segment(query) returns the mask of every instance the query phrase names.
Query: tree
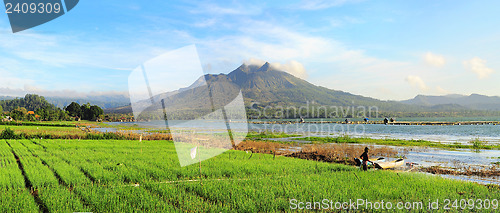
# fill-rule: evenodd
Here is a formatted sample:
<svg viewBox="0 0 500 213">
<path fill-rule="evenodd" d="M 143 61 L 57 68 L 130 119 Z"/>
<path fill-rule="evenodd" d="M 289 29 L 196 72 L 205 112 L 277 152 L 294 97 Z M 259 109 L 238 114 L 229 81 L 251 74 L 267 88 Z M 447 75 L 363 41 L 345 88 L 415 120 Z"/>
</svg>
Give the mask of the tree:
<svg viewBox="0 0 500 213">
<path fill-rule="evenodd" d="M 103 110 L 98 106 L 96 105 L 92 105 L 94 106 L 91 106 L 89 111 L 90 115 L 89 116 L 90 120 L 96 120 L 99 116 L 103 114 Z"/>
<path fill-rule="evenodd" d="M 82 119 L 86 120 L 90 120 L 91 118 L 90 111 L 90 107 L 91 107 L 90 103 L 85 103 L 87 104 L 82 104 L 81 107 L 82 115 Z"/>
<path fill-rule="evenodd" d="M 82 115 L 81 117 L 85 120 L 95 120 L 101 115 L 104 113 L 103 111 L 99 106 L 95 105 L 90 105 L 90 103 L 86 103 L 86 104 L 81 105 L 81 109 Z"/>
<path fill-rule="evenodd" d="M 2 117 L 3 113 L 3 109 L 1 105 L 0 106 L 0 117 Z"/>
<path fill-rule="evenodd" d="M 65 111 L 68 112 L 69 115 L 74 117 L 79 116 L 77 117 L 82 117 L 82 108 L 78 103 L 74 102 L 73 102 L 66 107 L 65 106 Z"/>
<path fill-rule="evenodd" d="M 27 115 L 27 111 L 26 108 L 23 107 L 19 107 L 15 109 L 10 112 L 10 116 L 15 120 L 25 120 Z"/>
</svg>

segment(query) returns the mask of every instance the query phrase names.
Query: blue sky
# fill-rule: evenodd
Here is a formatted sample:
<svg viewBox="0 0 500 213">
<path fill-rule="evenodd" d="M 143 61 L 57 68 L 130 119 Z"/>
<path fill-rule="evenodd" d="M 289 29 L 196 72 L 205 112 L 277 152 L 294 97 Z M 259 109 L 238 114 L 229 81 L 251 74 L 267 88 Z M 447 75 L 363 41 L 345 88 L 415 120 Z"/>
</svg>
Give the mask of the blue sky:
<svg viewBox="0 0 500 213">
<path fill-rule="evenodd" d="M 418 94 L 436 95 L 477 93 L 500 96 L 500 63 L 497 59 L 500 54 L 500 28 L 499 1 L 363 1 L 351 0 L 271 1 L 137 1 L 123 0 L 118 1 L 81 1 L 71 12 L 50 22 L 16 34 L 11 33 L 6 13 L 0 17 L 0 75 L 2 80 L 0 95 L 21 95 L 27 92 L 35 92 L 43 95 L 72 96 L 84 96 L 88 94 L 128 94 L 127 78 L 131 71 L 145 61 L 170 50 L 196 44 L 203 65 L 207 73 L 227 73 L 243 63 L 262 63 L 266 61 L 297 76 L 324 87 L 387 100 L 399 100 L 411 98 Z"/>
</svg>

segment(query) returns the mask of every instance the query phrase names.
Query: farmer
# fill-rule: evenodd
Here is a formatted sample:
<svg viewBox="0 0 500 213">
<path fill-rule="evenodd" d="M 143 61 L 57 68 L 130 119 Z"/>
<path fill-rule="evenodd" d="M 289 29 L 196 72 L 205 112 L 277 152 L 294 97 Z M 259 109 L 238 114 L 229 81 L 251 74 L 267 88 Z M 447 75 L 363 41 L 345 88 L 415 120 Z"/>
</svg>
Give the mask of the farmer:
<svg viewBox="0 0 500 213">
<path fill-rule="evenodd" d="M 373 165 L 373 162 L 369 160 L 368 152 L 369 148 L 367 147 L 366 146 L 362 155 L 360 157 L 363 161 L 363 170 L 366 171 L 367 171 L 367 162 L 371 162 Z"/>
</svg>

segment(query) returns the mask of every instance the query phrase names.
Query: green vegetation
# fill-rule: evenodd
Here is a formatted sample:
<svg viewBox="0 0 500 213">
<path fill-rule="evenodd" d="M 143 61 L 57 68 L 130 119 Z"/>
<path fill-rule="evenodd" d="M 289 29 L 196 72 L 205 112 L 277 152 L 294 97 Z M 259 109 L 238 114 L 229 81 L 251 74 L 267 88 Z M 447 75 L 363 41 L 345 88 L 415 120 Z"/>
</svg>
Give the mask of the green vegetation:
<svg viewBox="0 0 500 213">
<path fill-rule="evenodd" d="M 18 98 L 11 100 L 0 100 L 0 106 L 3 110 L 8 111 L 7 115 L 12 117 L 15 121 L 65 121 L 74 120 L 74 117 L 82 118 L 88 120 L 95 120 L 103 115 L 103 111 L 99 106 L 93 105 L 92 106 L 88 103 L 81 106 L 77 103 L 74 102 L 67 107 L 66 111 L 63 110 L 51 104 L 42 96 L 32 94 L 28 94 L 23 98 Z"/>
<path fill-rule="evenodd" d="M 64 111 L 47 102 L 44 97 L 32 94 L 28 94 L 23 98 L 18 98 L 11 100 L 1 100 L 0 103 L 4 110 L 9 112 L 7 115 L 11 116 L 14 120 L 19 121 L 30 120 L 28 121 L 43 120 L 47 121 L 62 120 L 69 120 L 70 118 Z"/>
<path fill-rule="evenodd" d="M 79 103 L 73 102 L 66 107 L 65 106 L 65 110 L 70 116 L 75 117 L 81 118 L 85 120 L 95 120 L 101 116 L 102 114 L 103 116 L 103 111 L 100 107 L 96 105 L 92 105 L 92 107 L 89 103 L 81 105 L 77 104 Z"/>
<path fill-rule="evenodd" d="M 259 132 L 261 133 L 255 132 L 250 132 L 247 134 L 247 138 L 255 140 L 256 139 L 275 138 L 283 138 L 294 137 L 298 137 L 302 135 L 294 134 L 289 134 L 282 132 L 278 133 L 268 132 Z"/>
<path fill-rule="evenodd" d="M 259 154 L 249 159 L 250 153 L 239 151 L 231 151 L 202 162 L 202 183 L 200 185 L 198 164 L 180 168 L 174 144 L 169 141 L 118 141 L 106 140 L 98 141 L 76 140 L 1 140 L 0 145 L 0 162 L 2 170 L 0 174 L 0 187 L 3 192 L 0 196 L 0 212 L 32 212 L 37 210 L 55 212 L 89 211 L 96 212 L 134 212 L 138 211 L 171 212 L 273 212 L 290 211 L 290 199 L 301 201 L 319 201 L 326 199 L 343 202 L 359 199 L 366 199 L 373 202 L 422 202 L 426 204 L 429 200 L 444 199 L 472 199 L 499 198 L 499 188 L 490 188 L 477 184 L 457 181 L 416 173 L 396 173 L 388 171 L 378 171 L 362 172 L 356 167 L 284 157 L 273 158 L 273 155 Z"/>
<path fill-rule="evenodd" d="M 298 138 L 294 140 L 300 140 L 309 141 L 312 143 L 349 143 L 372 144 L 384 145 L 399 146 L 411 146 L 430 147 L 448 149 L 475 149 L 473 150 L 482 149 L 500 149 L 500 145 L 488 145 L 478 139 L 474 139 L 470 144 L 462 144 L 458 143 L 448 144 L 423 140 L 414 140 L 392 139 L 384 139 L 362 138 L 356 138 L 346 135 L 338 137 L 310 137 Z"/>
<path fill-rule="evenodd" d="M 46 138 L 44 139 L 53 138 L 83 138 L 87 134 L 80 129 L 75 127 L 43 126 L 31 126 L 33 125 L 25 126 L 12 126 L 0 125 L 0 131 L 3 135 L 5 131 L 11 132 L 8 137 L 1 137 L 4 139 L 17 139 L 40 138 Z"/>
<path fill-rule="evenodd" d="M 12 121 L 8 122 L 0 122 L 0 125 L 17 126 L 44 126 L 61 127 L 76 127 L 76 124 L 68 122 L 19 122 Z"/>
<path fill-rule="evenodd" d="M 17 137 L 15 133 L 12 129 L 8 128 L 4 129 L 0 134 L 0 139 L 15 139 Z"/>
<path fill-rule="evenodd" d="M 168 140 L 172 139 L 170 134 L 162 132 L 149 132 L 143 135 L 129 131 L 105 132 L 95 132 L 88 128 L 85 123 L 80 123 L 85 127 L 78 127 L 72 122 L 50 123 L 40 123 L 45 125 L 37 125 L 38 123 L 25 122 L 19 123 L 14 122 L 15 125 L 11 126 L 7 125 L 0 125 L 0 138 L 3 139 L 76 139 L 103 140 L 138 140 L 141 138 L 144 140 Z M 11 124 L 9 121 L 3 124 Z"/>
<path fill-rule="evenodd" d="M 472 140 L 469 143 L 471 144 L 473 149 L 478 150 L 483 149 L 487 149 L 488 147 L 488 146 L 485 141 L 478 139 L 480 138 L 476 138 Z"/>
</svg>

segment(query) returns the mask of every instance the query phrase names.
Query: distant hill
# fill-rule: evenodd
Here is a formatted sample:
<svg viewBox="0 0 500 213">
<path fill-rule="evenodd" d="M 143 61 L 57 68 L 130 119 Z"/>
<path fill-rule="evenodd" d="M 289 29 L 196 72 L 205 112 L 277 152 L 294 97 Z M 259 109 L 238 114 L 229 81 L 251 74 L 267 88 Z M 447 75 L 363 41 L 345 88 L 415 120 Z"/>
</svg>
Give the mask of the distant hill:
<svg viewBox="0 0 500 213">
<path fill-rule="evenodd" d="M 121 95 L 101 95 L 99 96 L 89 96 L 80 98 L 68 97 L 46 97 L 46 100 L 51 103 L 60 108 L 66 107 L 68 105 L 72 102 L 76 102 L 80 104 L 90 103 L 92 105 L 96 105 L 104 109 L 114 108 L 124 106 L 130 105 L 130 100 L 127 96 Z"/>
<path fill-rule="evenodd" d="M 0 100 L 10 100 L 15 99 L 18 97 L 8 96 L 0 96 Z"/>
<path fill-rule="evenodd" d="M 500 111 L 500 97 L 496 96 L 488 96 L 476 94 L 472 94 L 468 96 L 462 95 L 452 94 L 454 95 L 436 96 L 431 96 L 419 95 L 412 99 L 408 100 L 402 101 L 402 103 L 424 106 L 449 105 L 462 106 L 460 107 L 476 110 L 489 110 Z"/>
</svg>

